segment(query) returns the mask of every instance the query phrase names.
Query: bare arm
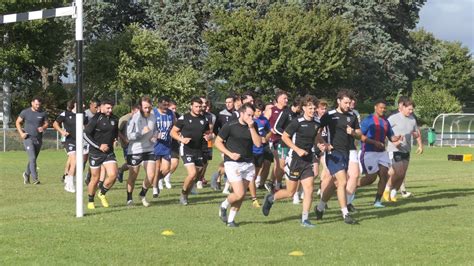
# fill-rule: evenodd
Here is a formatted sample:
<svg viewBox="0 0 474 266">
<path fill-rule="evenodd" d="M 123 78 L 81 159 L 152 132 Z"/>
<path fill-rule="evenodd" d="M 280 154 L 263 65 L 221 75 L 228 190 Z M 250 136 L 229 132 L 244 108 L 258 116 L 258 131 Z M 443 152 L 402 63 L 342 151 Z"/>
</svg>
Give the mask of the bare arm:
<svg viewBox="0 0 474 266">
<path fill-rule="evenodd" d="M 21 123 L 23 122 L 23 119 L 19 116 L 16 121 L 15 123 L 16 127 L 17 130 L 22 139 L 25 139 L 27 137 L 27 133 L 25 133 L 21 127 Z"/>
</svg>

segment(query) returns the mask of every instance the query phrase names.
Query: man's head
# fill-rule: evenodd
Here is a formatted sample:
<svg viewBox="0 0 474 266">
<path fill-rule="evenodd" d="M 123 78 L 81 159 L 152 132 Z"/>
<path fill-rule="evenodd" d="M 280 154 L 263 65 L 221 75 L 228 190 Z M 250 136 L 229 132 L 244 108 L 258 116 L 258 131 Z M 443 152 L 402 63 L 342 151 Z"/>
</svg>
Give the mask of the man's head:
<svg viewBox="0 0 474 266">
<path fill-rule="evenodd" d="M 386 109 L 386 105 L 387 105 L 385 100 L 381 99 L 375 101 L 374 106 L 374 112 L 377 116 L 382 117 L 384 116 Z"/>
<path fill-rule="evenodd" d="M 38 96 L 37 96 L 33 97 L 33 98 L 31 102 L 31 106 L 34 111 L 39 111 L 41 107 L 42 103 L 42 98 Z"/>
<path fill-rule="evenodd" d="M 201 109 L 201 114 L 203 114 L 207 112 L 208 104 L 209 101 L 208 100 L 205 96 L 201 96 L 200 98 L 202 102 Z"/>
<path fill-rule="evenodd" d="M 69 111 L 73 111 L 74 110 L 76 105 L 75 100 L 69 100 L 67 103 L 67 107 L 65 108 Z"/>
<path fill-rule="evenodd" d="M 235 99 L 234 96 L 230 95 L 228 95 L 225 100 L 226 109 L 229 111 L 233 111 L 235 106 L 234 103 L 235 103 Z"/>
<path fill-rule="evenodd" d="M 258 99 L 256 99 L 254 105 L 255 109 L 254 116 L 255 118 L 259 118 L 265 110 L 265 105 L 262 100 Z"/>
<path fill-rule="evenodd" d="M 354 110 L 356 107 L 356 100 L 354 97 L 351 101 L 350 106 L 350 110 Z"/>
<path fill-rule="evenodd" d="M 152 109 L 152 101 L 150 97 L 148 96 L 142 96 L 140 100 L 140 111 L 143 117 L 149 117 L 151 113 Z"/>
<path fill-rule="evenodd" d="M 242 94 L 241 99 L 242 104 L 249 103 L 254 104 L 254 98 L 252 92 L 248 91 L 246 91 L 246 92 Z"/>
<path fill-rule="evenodd" d="M 316 97 L 312 95 L 307 95 L 301 98 L 300 99 L 300 104 L 301 108 L 303 111 L 305 116 L 311 118 L 313 118 L 315 114 L 316 108 L 318 105 L 318 101 Z"/>
<path fill-rule="evenodd" d="M 302 107 L 301 103 L 302 97 L 299 97 L 299 96 L 295 98 L 292 104 L 291 109 L 292 112 L 297 113 L 301 112 L 301 105 Z"/>
<path fill-rule="evenodd" d="M 139 104 L 134 104 L 131 109 L 131 113 L 134 114 L 139 111 L 140 111 L 140 107 L 141 108 Z"/>
<path fill-rule="evenodd" d="M 287 106 L 288 104 L 288 96 L 287 92 L 283 90 L 279 90 L 276 94 L 275 98 L 276 104 L 279 108 L 283 108 Z"/>
<path fill-rule="evenodd" d="M 167 96 L 162 96 L 157 99 L 157 106 L 158 108 L 161 112 L 165 112 L 169 107 L 170 102 L 170 98 Z"/>
<path fill-rule="evenodd" d="M 328 102 L 326 100 L 322 99 L 319 102 L 316 110 L 317 114 L 318 117 L 322 117 L 327 111 L 328 106 Z"/>
<path fill-rule="evenodd" d="M 235 110 L 237 110 L 238 111 L 242 105 L 242 101 L 240 95 L 236 94 L 234 97 L 234 106 Z"/>
<path fill-rule="evenodd" d="M 99 110 L 101 104 L 99 100 L 95 99 L 91 99 L 93 100 L 90 100 L 89 105 L 89 109 L 93 115 L 94 114 L 98 112 L 97 111 Z"/>
<path fill-rule="evenodd" d="M 201 110 L 202 102 L 199 96 L 196 96 L 191 99 L 191 105 L 190 109 L 191 113 L 193 116 L 197 116 L 201 114 Z"/>
<path fill-rule="evenodd" d="M 415 106 L 415 103 L 410 99 L 408 98 L 404 101 L 403 101 L 399 107 L 399 111 L 405 116 L 408 117 L 413 114 Z"/>
<path fill-rule="evenodd" d="M 175 101 L 171 99 L 170 100 L 169 105 L 168 109 L 169 109 L 174 113 L 176 113 L 177 108 L 177 104 L 176 101 Z"/>
<path fill-rule="evenodd" d="M 341 112 L 346 113 L 350 111 L 350 105 L 353 98 L 353 97 L 352 93 L 349 90 L 343 89 L 339 91 L 337 95 L 337 100 L 338 108 L 339 108 Z"/>
<path fill-rule="evenodd" d="M 253 121 L 253 117 L 254 115 L 255 109 L 252 104 L 248 103 L 244 103 L 238 110 L 240 114 L 239 119 L 241 123 L 248 123 L 249 121 Z"/>
<path fill-rule="evenodd" d="M 101 113 L 107 116 L 110 116 L 112 113 L 113 108 L 114 104 L 110 99 L 105 99 L 101 101 L 100 108 L 99 108 Z"/>
</svg>

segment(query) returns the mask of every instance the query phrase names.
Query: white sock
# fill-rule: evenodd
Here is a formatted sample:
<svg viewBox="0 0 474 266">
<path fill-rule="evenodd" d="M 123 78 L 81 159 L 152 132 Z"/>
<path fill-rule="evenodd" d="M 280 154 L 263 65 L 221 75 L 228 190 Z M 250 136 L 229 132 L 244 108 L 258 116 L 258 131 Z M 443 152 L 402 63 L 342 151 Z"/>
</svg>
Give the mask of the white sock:
<svg viewBox="0 0 474 266">
<path fill-rule="evenodd" d="M 257 176 L 255 180 L 255 182 L 257 186 L 260 185 L 261 180 L 261 176 Z"/>
<path fill-rule="evenodd" d="M 309 214 L 308 212 L 304 212 L 303 210 L 302 215 L 302 222 L 305 222 L 303 221 L 308 220 Z"/>
<path fill-rule="evenodd" d="M 168 173 L 164 178 L 165 182 L 170 182 L 171 173 Z"/>
<path fill-rule="evenodd" d="M 349 214 L 347 207 L 343 207 L 345 208 L 341 208 L 341 213 L 342 211 L 343 218 L 348 214 Z"/>
<path fill-rule="evenodd" d="M 318 210 L 322 212 L 324 211 L 326 206 L 326 202 L 325 202 L 321 199 L 317 207 Z"/>
<path fill-rule="evenodd" d="M 405 192 L 406 192 L 405 182 L 404 181 L 400 187 L 400 191 Z"/>
<path fill-rule="evenodd" d="M 238 211 L 234 210 L 236 209 L 231 209 L 228 216 L 228 223 L 229 223 L 233 222 Z"/>
<path fill-rule="evenodd" d="M 390 191 L 391 189 L 391 187 L 387 184 L 385 188 L 385 191 Z"/>
<path fill-rule="evenodd" d="M 226 208 L 228 208 L 230 203 L 228 202 L 227 198 L 221 203 L 221 207 L 224 208 L 228 209 Z"/>
<path fill-rule="evenodd" d="M 158 194 L 158 188 L 157 187 L 153 187 L 153 194 Z"/>
<path fill-rule="evenodd" d="M 230 184 L 231 183 L 227 182 L 226 181 L 225 186 L 223 191 L 229 191 L 230 185 Z"/>
<path fill-rule="evenodd" d="M 391 198 L 395 198 L 397 193 L 397 190 L 396 189 L 392 189 L 390 195 Z"/>
</svg>

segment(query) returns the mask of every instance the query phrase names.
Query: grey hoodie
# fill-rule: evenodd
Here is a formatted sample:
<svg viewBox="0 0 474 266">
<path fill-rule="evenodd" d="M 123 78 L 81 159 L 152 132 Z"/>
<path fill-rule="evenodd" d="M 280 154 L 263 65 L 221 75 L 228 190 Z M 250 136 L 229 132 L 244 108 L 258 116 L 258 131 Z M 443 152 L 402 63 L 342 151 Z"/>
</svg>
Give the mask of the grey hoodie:
<svg viewBox="0 0 474 266">
<path fill-rule="evenodd" d="M 141 112 L 136 112 L 129 121 L 127 127 L 127 137 L 129 141 L 128 150 L 128 154 L 138 154 L 148 152 L 153 152 L 155 143 L 154 136 L 156 129 L 155 130 L 156 118 L 152 112 L 149 117 L 146 118 L 142 116 Z M 150 130 L 145 134 L 143 134 L 143 129 L 147 126 Z"/>
</svg>

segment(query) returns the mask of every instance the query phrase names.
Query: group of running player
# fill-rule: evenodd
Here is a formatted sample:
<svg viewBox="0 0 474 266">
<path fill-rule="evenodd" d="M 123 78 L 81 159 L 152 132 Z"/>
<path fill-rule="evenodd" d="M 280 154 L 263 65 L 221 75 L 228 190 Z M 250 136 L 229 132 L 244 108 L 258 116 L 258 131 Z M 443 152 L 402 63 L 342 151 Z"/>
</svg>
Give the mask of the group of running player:
<svg viewBox="0 0 474 266">
<path fill-rule="evenodd" d="M 355 98 L 350 90 L 340 90 L 337 95 L 336 109 L 328 111 L 328 102 L 309 95 L 298 98 L 288 107 L 288 94 L 284 91 L 277 91 L 274 101 L 266 104 L 248 91 L 240 96 L 230 95 L 225 99 L 225 109 L 215 115 L 211 111 L 211 102 L 205 97 L 193 97 L 190 102 L 189 111 L 183 115 L 176 114 L 176 102 L 165 96 L 155 99 L 156 108 L 150 96 L 142 97 L 129 113 L 119 119 L 112 113 L 113 103 L 108 100 L 91 102 L 84 121 L 85 157 L 89 160 L 88 189 L 88 209 L 95 209 L 94 200 L 96 193 L 103 207 L 110 207 L 106 195 L 117 179 L 122 183 L 124 173 L 128 171 L 126 205 L 133 205 L 133 191 L 141 165 L 146 173 L 138 196 L 145 207 L 151 206 L 146 197 L 147 191 L 152 187 L 154 199 L 158 197 L 164 181 L 166 188 L 171 188 L 170 176 L 176 170 L 180 156 L 187 173 L 183 182 L 179 202 L 183 205 L 188 205 L 189 195 L 207 183 L 204 177 L 208 163 L 212 158 L 213 144 L 221 153 L 223 161 L 211 178 L 211 187 L 215 190 L 221 190 L 221 182 L 225 183 L 223 191 L 227 196 L 218 209 L 220 218 L 228 227 L 236 227 L 235 219 L 248 190 L 251 196 L 253 207 L 262 207 L 263 215 L 268 216 L 275 201 L 291 198 L 296 205 L 302 200 L 302 211 L 301 226 L 314 227 L 308 218 L 312 203 L 315 178 L 319 175 L 321 180 L 318 192 L 320 199 L 314 209 L 317 221 L 322 219 L 330 197 L 336 192 L 344 222 L 348 224 L 358 223 L 350 214 L 358 211 L 353 205 L 357 188 L 371 184 L 379 177 L 374 207 L 383 208 L 382 200 L 389 202 L 397 201 L 396 193 L 399 189 L 404 197 L 410 196 L 403 185 L 410 157 L 412 138 L 417 140 L 419 153 L 423 152 L 421 137 L 413 112 L 415 105 L 408 97 L 400 97 L 398 111 L 386 118 L 385 113 L 387 104 L 382 100 L 374 102 L 374 113 L 362 120 L 355 109 Z M 31 107 L 24 110 L 17 120 L 16 125 L 29 156 L 29 163 L 23 175 L 24 183 L 28 183 L 32 174 L 35 183 L 39 183 L 36 167 L 36 159 L 39 152 L 42 132 L 47 125 L 46 115 L 41 109 L 41 99 L 34 98 Z M 65 190 L 74 193 L 75 157 L 75 104 L 70 100 L 66 110 L 58 116 L 53 126 L 64 138 L 64 144 L 68 157 L 64 176 Z M 124 151 L 126 163 L 119 167 L 114 152 L 114 143 L 118 139 Z M 257 198 L 257 188 L 268 190 L 261 206 Z M 356 144 L 360 139 L 361 148 L 358 152 Z M 283 176 L 286 180 L 283 187 Z"/>
</svg>

